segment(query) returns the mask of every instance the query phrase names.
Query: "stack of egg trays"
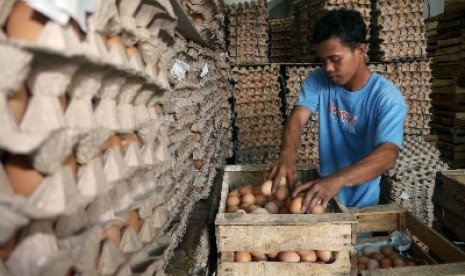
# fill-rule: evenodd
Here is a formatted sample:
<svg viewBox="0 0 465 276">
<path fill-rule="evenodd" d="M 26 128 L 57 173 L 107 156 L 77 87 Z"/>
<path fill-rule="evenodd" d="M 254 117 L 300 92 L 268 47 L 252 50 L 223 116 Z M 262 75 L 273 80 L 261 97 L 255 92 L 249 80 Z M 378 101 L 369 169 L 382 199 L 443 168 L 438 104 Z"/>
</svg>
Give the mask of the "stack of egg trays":
<svg viewBox="0 0 465 276">
<path fill-rule="evenodd" d="M 223 1 L 213 0 L 205 0 L 201 1 L 189 0 L 181 0 L 180 2 L 187 14 L 190 21 L 201 37 L 207 44 L 216 48 L 225 48 L 225 38 L 224 23 L 226 8 Z"/>
<path fill-rule="evenodd" d="M 411 1 L 408 3 L 398 0 L 391 1 L 383 0 L 377 0 L 374 4 L 374 14 L 372 22 L 372 39 L 370 55 L 370 60 L 377 61 L 385 61 L 389 62 L 414 60 L 427 57 L 426 48 L 427 44 L 425 36 L 425 26 L 423 16 L 423 1 L 419 0 Z"/>
<path fill-rule="evenodd" d="M 389 201 L 396 202 L 405 207 L 413 214 L 424 221 L 427 225 L 431 226 L 434 219 L 432 197 L 434 192 L 436 171 L 448 169 L 448 165 L 441 161 L 439 151 L 436 147 L 425 141 L 422 135 L 405 135 L 401 152 L 394 169 L 387 172 L 383 178 L 382 186 L 383 196 Z"/>
<path fill-rule="evenodd" d="M 270 62 L 277 63 L 283 63 L 290 62 L 292 58 L 292 49 L 291 42 L 293 23 L 293 18 L 277 19 L 270 19 L 271 39 Z"/>
<path fill-rule="evenodd" d="M 306 165 L 310 163 L 315 164 L 319 164 L 318 143 L 319 143 L 318 130 L 318 114 L 313 114 L 302 131 L 300 148 L 297 154 L 297 164 Z M 286 103 L 286 115 L 289 116 L 294 104 L 297 100 L 300 92 L 302 84 L 309 74 L 320 66 L 315 64 L 316 65 L 304 65 L 286 66 L 286 97 L 285 95 Z"/>
<path fill-rule="evenodd" d="M 238 163 L 268 163 L 273 161 L 279 153 L 279 149 L 282 130 L 282 121 L 280 92 L 279 73 L 279 66 L 272 64 L 263 66 L 234 67 L 231 72 L 233 81 L 235 82 L 234 90 L 235 110 L 235 124 L 237 131 L 236 151 L 237 155 Z"/>
<path fill-rule="evenodd" d="M 229 45 L 228 49 L 229 53 L 229 60 L 231 63 L 242 64 L 268 63 L 269 33 L 269 28 L 267 2 L 264 0 L 254 0 L 249 2 L 234 4 L 228 6 L 229 12 L 228 16 L 229 20 L 229 38 L 228 36 Z"/>
<path fill-rule="evenodd" d="M 430 131 L 429 123 L 431 118 L 430 114 L 431 102 L 430 96 L 431 92 L 431 75 L 430 62 L 426 60 L 424 61 L 398 62 L 394 63 L 370 64 L 372 71 L 379 73 L 395 84 L 400 90 L 404 96 L 408 108 L 407 113 L 404 130 L 406 134 L 428 135 Z"/>
</svg>

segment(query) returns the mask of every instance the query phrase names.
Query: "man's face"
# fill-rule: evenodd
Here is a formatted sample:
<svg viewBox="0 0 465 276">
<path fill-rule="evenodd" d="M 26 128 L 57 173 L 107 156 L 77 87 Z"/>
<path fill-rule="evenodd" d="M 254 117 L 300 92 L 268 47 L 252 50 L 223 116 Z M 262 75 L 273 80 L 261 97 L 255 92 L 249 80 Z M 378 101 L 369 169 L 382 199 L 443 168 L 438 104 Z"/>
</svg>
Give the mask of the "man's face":
<svg viewBox="0 0 465 276">
<path fill-rule="evenodd" d="M 339 85 L 346 86 L 350 84 L 354 77 L 361 62 L 365 62 L 364 56 L 365 54 L 365 46 L 362 44 L 353 49 L 341 43 L 339 38 L 333 37 L 316 45 L 317 54 L 322 63 L 322 66 L 327 76 L 335 83 Z"/>
</svg>

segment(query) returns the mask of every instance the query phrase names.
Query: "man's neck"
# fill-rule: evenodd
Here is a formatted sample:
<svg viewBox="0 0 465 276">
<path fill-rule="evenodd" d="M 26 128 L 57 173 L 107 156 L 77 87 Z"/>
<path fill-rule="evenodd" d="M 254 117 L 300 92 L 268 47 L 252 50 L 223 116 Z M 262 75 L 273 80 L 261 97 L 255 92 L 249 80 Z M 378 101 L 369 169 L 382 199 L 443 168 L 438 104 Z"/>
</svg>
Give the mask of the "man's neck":
<svg viewBox="0 0 465 276">
<path fill-rule="evenodd" d="M 366 84 L 368 81 L 370 77 L 371 73 L 366 65 L 363 65 L 358 71 L 355 75 L 353 81 L 345 85 L 344 88 L 352 92 L 361 90 Z"/>
</svg>

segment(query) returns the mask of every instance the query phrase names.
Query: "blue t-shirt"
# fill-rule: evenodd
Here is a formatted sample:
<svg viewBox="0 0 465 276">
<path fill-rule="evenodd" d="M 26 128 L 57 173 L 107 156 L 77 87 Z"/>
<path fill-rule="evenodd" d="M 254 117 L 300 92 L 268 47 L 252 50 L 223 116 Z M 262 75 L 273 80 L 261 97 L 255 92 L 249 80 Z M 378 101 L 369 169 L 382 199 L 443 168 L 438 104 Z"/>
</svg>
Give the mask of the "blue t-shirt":
<svg viewBox="0 0 465 276">
<path fill-rule="evenodd" d="M 307 108 L 313 113 L 319 113 L 319 145 L 320 167 L 322 175 L 326 176 L 338 170 L 354 164 L 368 155 L 379 145 L 384 142 L 391 142 L 401 148 L 403 137 L 403 127 L 407 108 L 402 94 L 392 83 L 376 73 L 372 73 L 366 85 L 359 91 L 350 92 L 343 87 L 334 83 L 325 75 L 324 71 L 320 68 L 312 72 L 302 84 L 302 89 L 296 104 Z M 358 206 L 366 206 L 378 204 L 380 191 L 380 176 L 373 180 L 360 185 L 349 187 L 344 187 L 340 190 L 338 195 L 344 205 L 349 207 Z"/>
</svg>

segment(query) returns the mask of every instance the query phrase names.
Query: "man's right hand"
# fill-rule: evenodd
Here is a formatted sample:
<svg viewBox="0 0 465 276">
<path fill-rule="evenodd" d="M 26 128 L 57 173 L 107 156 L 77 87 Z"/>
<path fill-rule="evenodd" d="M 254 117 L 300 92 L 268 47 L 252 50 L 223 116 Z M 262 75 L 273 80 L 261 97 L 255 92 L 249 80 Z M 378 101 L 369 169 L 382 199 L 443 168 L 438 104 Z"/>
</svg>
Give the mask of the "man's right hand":
<svg viewBox="0 0 465 276">
<path fill-rule="evenodd" d="M 297 169 L 295 156 L 292 154 L 284 154 L 282 153 L 277 161 L 276 161 L 270 166 L 271 172 L 269 177 L 272 181 L 272 193 L 275 194 L 277 190 L 279 185 L 283 185 L 281 182 L 285 181 L 290 191 L 292 191 L 294 187 L 294 183 L 296 179 L 296 175 Z"/>
</svg>

